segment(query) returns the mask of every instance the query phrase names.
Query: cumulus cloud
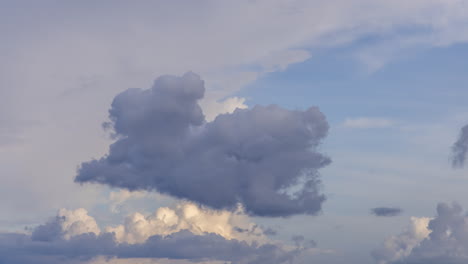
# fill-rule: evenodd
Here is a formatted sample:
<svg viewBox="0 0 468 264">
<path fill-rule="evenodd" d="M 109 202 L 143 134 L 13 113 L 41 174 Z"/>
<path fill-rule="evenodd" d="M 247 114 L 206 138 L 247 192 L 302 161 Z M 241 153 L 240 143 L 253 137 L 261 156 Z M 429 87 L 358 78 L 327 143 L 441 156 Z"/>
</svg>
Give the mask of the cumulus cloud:
<svg viewBox="0 0 468 264">
<path fill-rule="evenodd" d="M 82 208 L 74 210 L 60 209 L 56 217 L 52 219 L 48 222 L 35 228 L 32 234 L 32 240 L 39 241 L 50 241 L 59 238 L 69 239 L 73 236 L 89 233 L 99 234 L 100 230 L 94 218 L 88 215 L 88 213 L 85 209 Z"/>
<path fill-rule="evenodd" d="M 183 230 L 187 230 L 194 234 L 201 235 L 205 233 L 213 233 L 221 236 L 227 239 L 238 239 L 246 241 L 266 242 L 266 238 L 262 229 L 255 224 L 250 222 L 245 215 L 241 211 L 236 212 L 211 210 L 207 208 L 202 208 L 192 203 L 183 203 L 178 205 L 174 208 L 164 207 L 159 208 L 154 214 L 148 215 L 144 215 L 140 213 L 135 213 L 128 216 L 122 225 L 107 227 L 105 231 L 115 233 L 117 241 L 129 243 L 141 243 L 147 240 L 150 236 L 157 235 L 161 235 L 165 236 Z"/>
<path fill-rule="evenodd" d="M 418 232 L 411 234 L 414 236 L 407 236 L 402 239 L 394 241 L 400 243 L 389 243 L 386 240 L 384 250 L 375 252 L 374 256 L 381 259 L 380 263 L 409 264 L 438 264 L 442 263 L 457 264 L 468 263 L 468 218 L 459 204 L 455 203 L 451 205 L 442 203 L 437 206 L 437 215 L 431 220 L 426 219 L 424 222 L 428 221 L 427 228 L 420 228 Z M 381 253 L 387 252 L 398 253 L 386 255 Z M 413 241 L 413 243 L 408 243 L 408 241 Z M 414 234 L 420 234 L 416 237 Z M 426 226 L 425 222 L 422 226 Z M 396 249 L 400 248 L 400 250 L 393 250 Z M 388 256 L 386 258 L 381 256 Z"/>
<path fill-rule="evenodd" d="M 246 237 L 253 233 L 239 234 L 234 231 L 235 227 L 240 226 L 246 230 L 255 229 L 257 226 L 247 222 L 244 215 L 237 213 L 215 211 L 201 208 L 193 204 L 184 203 L 174 209 L 165 207 L 161 208 L 152 216 L 144 216 L 138 213 L 128 217 L 123 225 L 115 227 L 108 227 L 101 231 L 96 222 L 84 209 L 70 210 L 61 209 L 56 216 L 46 223 L 33 229 L 31 235 L 15 233 L 0 233 L 0 263 L 14 264 L 19 263 L 81 263 L 101 257 L 126 259 L 145 258 L 151 258 L 156 259 L 163 258 L 179 260 L 202 261 L 210 261 L 214 260 L 248 264 L 277 263 L 282 263 L 290 261 L 299 253 L 301 249 L 287 249 L 283 246 L 261 239 L 261 229 L 256 236 L 256 240 L 246 241 Z"/>
<path fill-rule="evenodd" d="M 461 129 L 459 137 L 457 141 L 453 144 L 452 149 L 452 166 L 455 168 L 463 167 L 466 159 L 466 155 L 468 151 L 468 124 Z"/>
<path fill-rule="evenodd" d="M 397 216 L 401 214 L 402 213 L 402 209 L 401 208 L 387 207 L 378 207 L 376 208 L 372 208 L 371 211 L 372 214 L 377 216 L 381 216 L 388 217 Z"/>
<path fill-rule="evenodd" d="M 328 131 L 328 124 L 323 114 L 315 106 L 303 111 L 290 111 L 275 105 L 265 106 L 256 106 L 251 109 L 237 109 L 231 114 L 222 114 L 211 122 L 206 122 L 198 101 L 204 97 L 204 84 L 197 74 L 188 73 L 181 77 L 163 76 L 157 79 L 150 90 L 130 89 L 116 96 L 109 111 L 110 121 L 106 126 L 112 129 L 117 141 L 110 146 L 108 155 L 96 160 L 82 163 L 74 180 L 80 183 L 93 182 L 132 190 L 151 190 L 199 203 L 217 209 L 237 210 L 239 202 L 248 214 L 262 216 L 287 216 L 297 214 L 318 214 L 325 197 L 319 191 L 320 184 L 318 170 L 330 163 L 330 159 L 317 151 L 318 147 Z"/>
<path fill-rule="evenodd" d="M 381 247 L 373 251 L 372 255 L 376 261 L 380 264 L 386 264 L 398 260 L 411 254 L 412 249 L 417 246 L 418 246 L 421 241 L 428 237 L 431 231 L 428 228 L 429 221 L 432 220 L 430 218 L 420 217 L 411 217 L 409 225 L 403 232 L 398 235 L 390 237 L 386 239 Z"/>
</svg>

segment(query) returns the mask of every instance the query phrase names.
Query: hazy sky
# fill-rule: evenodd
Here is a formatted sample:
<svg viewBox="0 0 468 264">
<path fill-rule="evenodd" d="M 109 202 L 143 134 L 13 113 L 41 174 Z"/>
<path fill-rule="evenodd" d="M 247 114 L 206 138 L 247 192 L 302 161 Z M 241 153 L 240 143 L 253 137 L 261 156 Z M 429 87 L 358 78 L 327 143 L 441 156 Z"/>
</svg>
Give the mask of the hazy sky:
<svg viewBox="0 0 468 264">
<path fill-rule="evenodd" d="M 290 263 L 297 264 L 468 264 L 468 218 L 464 209 L 468 207 L 468 175 L 464 164 L 468 149 L 468 0 L 328 0 L 148 1 L 105 1 L 0 0 L 0 264 L 56 263 L 121 264 L 213 263 L 260 264 Z"/>
</svg>

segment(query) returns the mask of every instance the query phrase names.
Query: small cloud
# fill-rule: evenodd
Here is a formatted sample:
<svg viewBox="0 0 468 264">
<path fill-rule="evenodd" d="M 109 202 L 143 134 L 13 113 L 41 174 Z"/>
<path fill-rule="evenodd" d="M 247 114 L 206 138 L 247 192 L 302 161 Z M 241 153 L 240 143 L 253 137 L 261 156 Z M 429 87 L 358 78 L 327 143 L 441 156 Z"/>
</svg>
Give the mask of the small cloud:
<svg viewBox="0 0 468 264">
<path fill-rule="evenodd" d="M 452 162 L 452 166 L 455 168 L 459 168 L 463 167 L 466 159 L 466 157 L 468 150 L 468 125 L 466 125 L 461 129 L 459 137 L 452 147 L 452 156 L 451 160 Z"/>
<path fill-rule="evenodd" d="M 383 207 L 379 207 L 375 208 L 372 208 L 370 213 L 376 216 L 391 217 L 400 215 L 403 211 L 401 208 Z"/>
<path fill-rule="evenodd" d="M 292 237 L 292 241 L 295 242 L 296 246 L 298 246 L 303 243 L 305 239 L 304 236 L 300 235 L 293 235 Z"/>
<path fill-rule="evenodd" d="M 268 229 L 265 229 L 263 233 L 268 236 L 273 236 L 277 235 L 277 231 L 271 228 L 266 228 Z"/>
<path fill-rule="evenodd" d="M 394 125 L 394 121 L 390 120 L 391 119 L 379 118 L 371 118 L 361 117 L 359 118 L 348 118 L 344 121 L 343 126 L 349 128 L 367 129 L 372 128 L 385 128 L 390 127 Z"/>
<path fill-rule="evenodd" d="M 293 235 L 292 238 L 291 238 L 294 243 L 296 247 L 307 248 L 315 248 L 317 247 L 317 243 L 313 240 L 308 240 L 306 241 L 304 236 L 300 235 Z"/>
</svg>

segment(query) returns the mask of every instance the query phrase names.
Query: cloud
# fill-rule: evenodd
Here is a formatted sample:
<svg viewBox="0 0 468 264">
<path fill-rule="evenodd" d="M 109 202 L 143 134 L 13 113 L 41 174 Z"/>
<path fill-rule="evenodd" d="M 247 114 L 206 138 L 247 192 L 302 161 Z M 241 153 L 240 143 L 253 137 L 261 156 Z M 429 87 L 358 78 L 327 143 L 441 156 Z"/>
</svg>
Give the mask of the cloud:
<svg viewBox="0 0 468 264">
<path fill-rule="evenodd" d="M 463 167 L 466 160 L 466 155 L 468 151 L 468 124 L 461 129 L 459 137 L 457 141 L 453 144 L 452 149 L 452 166 L 455 168 Z"/>
<path fill-rule="evenodd" d="M 131 214 L 126 217 L 124 223 L 119 225 L 108 226 L 103 229 L 105 233 L 114 233 L 117 242 L 132 244 L 145 242 L 148 238 L 154 235 L 166 236 L 184 230 L 186 230 L 194 234 L 201 235 L 205 233 L 211 233 L 219 235 L 227 239 L 236 239 L 259 243 L 265 243 L 267 239 L 262 228 L 251 222 L 240 209 L 235 212 L 214 210 L 207 208 L 203 208 L 192 203 L 187 202 L 183 202 L 171 207 L 160 207 L 152 214 L 147 215 L 137 212 Z M 55 217 L 50 219 L 47 223 L 38 226 L 34 228 L 31 237 L 33 241 L 51 241 L 61 238 L 67 240 L 74 236 L 89 233 L 93 233 L 98 235 L 102 232 L 93 217 L 89 216 L 87 210 L 81 208 L 74 210 L 60 209 Z"/>
<path fill-rule="evenodd" d="M 217 116 L 221 114 L 231 113 L 235 111 L 237 109 L 245 109 L 248 107 L 245 103 L 245 98 L 237 97 L 230 97 L 221 101 L 217 101 L 213 100 L 210 101 L 205 103 L 202 108 L 206 116 L 205 117 L 207 121 L 212 121 Z"/>
<path fill-rule="evenodd" d="M 468 262 L 468 218 L 459 204 L 455 203 L 451 205 L 440 203 L 437 207 L 437 215 L 427 223 L 427 229 L 421 227 L 418 232 L 411 233 L 411 236 L 400 235 L 400 241 L 396 240 L 397 243 L 388 243 L 391 239 L 386 241 L 384 249 L 375 252 L 374 257 L 382 261 L 379 263 L 409 264 L 437 264 L 441 263 L 460 264 Z M 385 255 L 384 252 L 398 253 Z M 401 248 L 396 251 L 395 248 Z"/>
<path fill-rule="evenodd" d="M 97 160 L 82 163 L 74 181 L 81 183 L 99 183 L 130 190 L 151 190 L 199 203 L 217 209 L 236 210 L 239 202 L 248 214 L 262 216 L 287 216 L 297 214 L 318 214 L 325 198 L 319 191 L 318 170 L 330 163 L 330 159 L 316 150 L 328 131 L 328 124 L 323 114 L 315 106 L 303 111 L 290 111 L 274 105 L 266 106 L 256 106 L 251 109 L 237 109 L 231 114 L 220 115 L 212 122 L 205 122 L 203 113 L 197 102 L 204 96 L 204 83 L 196 74 L 188 73 L 181 77 L 165 76 L 158 78 L 150 90 L 130 89 L 114 97 L 109 114 L 111 122 L 105 124 L 112 129 L 117 141 L 110 146 L 109 154 Z"/>
<path fill-rule="evenodd" d="M 286 50 L 279 52 L 273 53 L 266 57 L 261 59 L 259 63 L 262 67 L 264 72 L 269 73 L 267 72 L 272 72 L 283 71 L 292 64 L 303 62 L 307 60 L 311 57 L 310 53 L 306 50 Z"/>
<path fill-rule="evenodd" d="M 277 231 L 271 228 L 266 228 L 263 233 L 268 236 L 273 236 L 277 235 Z"/>
<path fill-rule="evenodd" d="M 343 126 L 349 128 L 367 129 L 374 128 L 385 128 L 390 127 L 394 125 L 394 122 L 391 120 L 383 118 L 372 118 L 363 117 L 359 118 L 355 118 L 353 119 L 349 118 L 344 121 Z"/>
<path fill-rule="evenodd" d="M 309 50 L 313 54 L 320 54 L 322 47 L 331 48 L 361 39 L 375 36 L 401 50 L 401 39 L 415 36 L 431 46 L 436 45 L 466 42 L 467 14 L 464 1 L 433 0 L 391 1 L 355 0 L 310 1 L 306 0 L 258 0 L 185 2 L 173 1 L 146 1 L 136 5 L 128 2 L 102 1 L 98 4 L 87 1 L 61 2 L 44 0 L 39 4 L 24 5 L 18 1 L 10 1 L 7 8 L 0 8 L 1 31 L 10 38 L 0 46 L 0 85 L 5 88 L 0 89 L 0 119 L 28 120 L 46 125 L 34 128 L 5 124 L 0 133 L 1 155 L 0 174 L 15 176 L 2 178 L 0 205 L 5 209 L 0 221 L 11 221 L 9 215 L 14 215 L 22 221 L 32 222 L 46 216 L 51 207 L 94 205 L 98 194 L 75 186 L 64 175 L 72 175 L 77 161 L 100 156 L 108 143 L 98 130 L 98 124 L 104 119 L 105 109 L 111 96 L 133 85 L 144 87 L 157 73 L 181 74 L 189 69 L 202 73 L 207 82 L 207 97 L 216 103 L 232 96 L 240 89 L 255 81 L 266 70 L 262 66 L 266 58 L 292 50 Z M 8 148 L 14 144 L 20 149 L 14 156 Z M 37 184 L 38 174 L 50 185 Z M 381 55 L 381 47 L 371 50 L 372 55 Z M 49 161 L 59 156 L 61 160 L 51 167 Z M 274 69 L 281 69 L 285 63 L 277 60 Z M 44 16 L 44 10 L 51 10 L 55 16 Z M 213 114 L 206 112 L 207 119 L 216 115 L 217 110 L 213 108 Z M 239 76 L 246 72 L 248 76 L 241 83 Z M 211 97 L 212 92 L 221 95 Z M 285 62 L 294 60 L 285 57 Z M 12 205 L 12 199 L 19 202 Z"/>
<path fill-rule="evenodd" d="M 125 219 L 124 224 L 120 225 L 107 227 L 105 231 L 110 233 L 114 233 L 118 242 L 133 243 L 140 243 L 146 241 L 150 236 L 157 235 L 161 235 L 165 236 L 183 230 L 187 230 L 194 234 L 201 235 L 205 233 L 211 233 L 219 235 L 227 239 L 239 239 L 245 241 L 256 241 L 260 243 L 267 240 L 262 229 L 255 224 L 250 222 L 241 211 L 234 212 L 211 210 L 207 208 L 203 208 L 191 203 L 183 203 L 178 205 L 174 208 L 164 207 L 159 208 L 154 214 L 149 215 L 145 215 L 141 213 L 134 213 L 130 215 Z"/>
<path fill-rule="evenodd" d="M 385 207 L 378 207 L 376 208 L 372 208 L 371 211 L 372 214 L 378 216 L 383 216 L 388 217 L 397 216 L 401 214 L 402 213 L 402 209 L 401 208 Z"/>
<path fill-rule="evenodd" d="M 294 251 L 286 251 L 273 244 L 253 245 L 237 240 L 227 240 L 217 234 L 209 234 L 197 235 L 185 230 L 164 237 L 156 235 L 149 238 L 143 243 L 134 244 L 116 243 L 113 233 L 105 233 L 98 235 L 90 233 L 74 236 L 67 240 L 59 239 L 52 241 L 34 241 L 28 236 L 24 234 L 0 234 L 0 263 L 16 264 L 23 263 L 46 264 L 55 263 L 80 263 L 91 260 L 96 257 L 100 256 L 122 258 L 157 258 L 184 259 L 195 261 L 218 260 L 249 264 L 284 263 L 291 260 L 298 253 Z"/>
<path fill-rule="evenodd" d="M 99 234 L 100 230 L 96 222 L 88 213 L 85 209 L 81 208 L 80 209 L 74 210 L 60 209 L 56 217 L 47 223 L 39 226 L 35 228 L 32 234 L 32 240 L 37 241 L 49 241 L 54 240 L 57 238 L 62 237 L 65 239 L 70 239 L 70 237 L 82 234 L 88 233 L 92 233 Z"/>
<path fill-rule="evenodd" d="M 429 221 L 432 220 L 430 218 L 420 217 L 422 218 L 415 217 L 411 217 L 409 225 L 403 232 L 398 235 L 390 237 L 386 239 L 381 247 L 372 251 L 372 255 L 375 260 L 380 264 L 386 264 L 398 260 L 411 254 L 412 249 L 417 246 L 418 246 L 421 241 L 428 237 L 431 231 L 428 228 Z"/>
<path fill-rule="evenodd" d="M 17 264 L 40 263 L 83 263 L 99 257 L 128 259 L 143 258 L 161 258 L 187 260 L 198 262 L 216 260 L 244 264 L 283 263 L 291 261 L 296 255 L 300 253 L 300 249 L 286 249 L 282 246 L 265 241 L 261 243 L 254 241 L 249 242 L 241 239 L 237 239 L 231 234 L 233 226 L 228 222 L 239 215 L 228 212 L 220 212 L 204 210 L 191 204 L 184 204 L 176 211 L 169 208 L 160 208 L 153 217 L 140 217 L 133 215 L 126 220 L 124 231 L 127 236 L 123 236 L 113 228 L 106 228 L 103 233 L 97 226 L 93 217 L 89 216 L 85 209 L 69 210 L 62 209 L 58 212 L 57 216 L 44 224 L 34 228 L 31 235 L 16 233 L 0 233 L 0 263 Z M 135 239 L 139 234 L 144 236 Z"/>
<path fill-rule="evenodd" d="M 104 257 L 98 257 L 88 262 L 85 263 L 88 264 L 193 264 L 193 261 L 187 260 L 162 259 L 140 258 L 131 258 L 123 259 Z M 226 264 L 226 262 L 222 261 L 201 261 L 196 263 L 200 264 Z"/>
</svg>

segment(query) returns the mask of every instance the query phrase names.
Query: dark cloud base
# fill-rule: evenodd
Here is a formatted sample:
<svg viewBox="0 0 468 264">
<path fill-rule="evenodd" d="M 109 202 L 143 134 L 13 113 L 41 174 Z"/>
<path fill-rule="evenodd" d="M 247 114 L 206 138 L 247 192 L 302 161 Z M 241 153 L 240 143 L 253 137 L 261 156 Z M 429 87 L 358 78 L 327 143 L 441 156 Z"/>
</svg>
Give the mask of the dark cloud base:
<svg viewBox="0 0 468 264">
<path fill-rule="evenodd" d="M 117 244 L 113 233 L 104 233 L 100 235 L 89 233 L 75 236 L 68 240 L 57 238 L 47 241 L 39 241 L 28 235 L 22 234 L 0 234 L 0 264 L 28 264 L 81 263 L 99 256 L 121 258 L 155 258 L 184 259 L 196 262 L 199 261 L 216 260 L 242 264 L 285 263 L 290 262 L 299 252 L 298 250 L 286 251 L 276 245 L 270 244 L 259 245 L 255 244 L 250 245 L 245 242 L 236 240 L 227 240 L 217 234 L 208 233 L 200 236 L 184 230 L 165 237 L 159 236 L 152 236 L 145 243 L 137 244 Z"/>
<path fill-rule="evenodd" d="M 105 126 L 112 129 L 117 141 L 110 146 L 109 154 L 97 160 L 82 163 L 74 180 L 80 183 L 93 182 L 133 190 L 153 190 L 179 198 L 188 200 L 217 209 L 235 210 L 240 202 L 248 214 L 260 216 L 288 216 L 296 214 L 317 214 L 326 198 L 319 191 L 320 184 L 318 170 L 330 163 L 330 159 L 317 151 L 319 145 L 328 132 L 328 124 L 323 114 L 315 106 L 303 111 L 290 111 L 275 105 L 259 106 L 244 110 L 237 109 L 234 113 L 221 115 L 208 124 L 197 101 L 204 97 L 204 83 L 196 74 L 188 73 L 181 77 L 164 76 L 157 79 L 151 89 L 130 89 L 116 96 L 109 111 L 110 121 Z"/>
</svg>

